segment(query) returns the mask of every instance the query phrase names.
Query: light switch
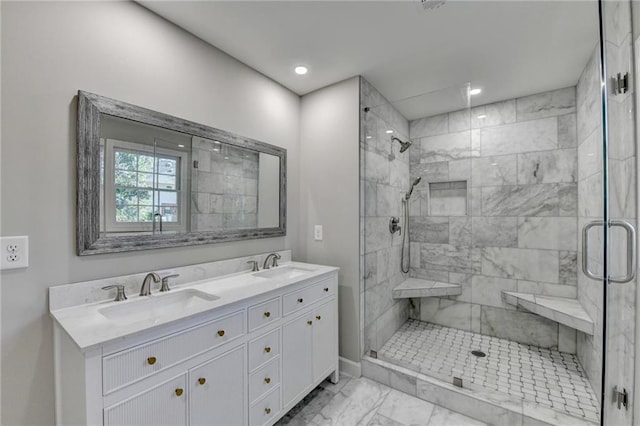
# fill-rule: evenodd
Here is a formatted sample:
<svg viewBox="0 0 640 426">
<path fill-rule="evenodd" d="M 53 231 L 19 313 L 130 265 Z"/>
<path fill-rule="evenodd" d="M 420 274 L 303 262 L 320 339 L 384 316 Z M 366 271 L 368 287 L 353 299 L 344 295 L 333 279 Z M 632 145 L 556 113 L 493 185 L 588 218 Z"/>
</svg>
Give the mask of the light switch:
<svg viewBox="0 0 640 426">
<path fill-rule="evenodd" d="M 323 226 L 321 225 L 315 225 L 314 228 L 314 240 L 317 241 L 322 241 L 323 239 Z"/>
</svg>

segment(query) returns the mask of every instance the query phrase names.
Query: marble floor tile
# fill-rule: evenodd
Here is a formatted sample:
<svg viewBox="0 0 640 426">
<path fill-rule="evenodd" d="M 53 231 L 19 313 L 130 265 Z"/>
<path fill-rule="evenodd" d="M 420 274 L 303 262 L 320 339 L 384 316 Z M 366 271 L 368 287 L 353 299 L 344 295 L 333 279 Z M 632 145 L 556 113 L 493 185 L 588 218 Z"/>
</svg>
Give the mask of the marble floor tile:
<svg viewBox="0 0 640 426">
<path fill-rule="evenodd" d="M 487 426 L 486 424 L 378 383 L 363 377 L 354 379 L 341 373 L 339 384 L 333 385 L 328 380 L 321 384 L 277 422 L 274 426 L 319 426 L 324 425 L 345 426 Z"/>
<path fill-rule="evenodd" d="M 599 403 L 579 362 L 575 355 L 518 343 L 508 340 L 409 319 L 378 352 L 378 358 L 448 382 L 453 376 L 462 377 L 465 386 L 478 390 L 484 389 L 520 397 L 526 402 L 535 403 L 557 411 L 563 415 L 578 416 L 590 420 L 584 413 L 599 413 Z M 485 353 L 485 358 L 471 355 L 471 350 L 480 350 Z M 438 410 L 434 410 L 432 417 L 436 416 Z"/>
<path fill-rule="evenodd" d="M 486 424 L 479 421 L 455 412 L 449 410 L 442 407 L 436 406 L 433 411 L 431 417 L 427 426 L 443 426 L 447 425 L 466 426 L 482 426 Z"/>
<path fill-rule="evenodd" d="M 367 425 L 372 419 L 388 394 L 392 390 L 390 388 L 365 378 L 360 380 L 353 380 L 346 384 L 342 390 L 338 393 L 313 417 L 312 421 L 321 426 L 358 425 Z"/>
</svg>

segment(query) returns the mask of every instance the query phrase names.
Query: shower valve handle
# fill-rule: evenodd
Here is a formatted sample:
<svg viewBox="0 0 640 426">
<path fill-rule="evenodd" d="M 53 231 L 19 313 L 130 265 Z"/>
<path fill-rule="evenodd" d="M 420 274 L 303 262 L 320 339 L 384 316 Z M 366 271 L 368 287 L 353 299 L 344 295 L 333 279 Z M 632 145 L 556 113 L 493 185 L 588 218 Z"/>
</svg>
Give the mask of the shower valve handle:
<svg viewBox="0 0 640 426">
<path fill-rule="evenodd" d="M 389 224 L 389 230 L 391 234 L 393 234 L 397 231 L 400 235 L 401 233 L 401 227 L 399 224 L 399 217 L 392 216 L 390 219 Z"/>
</svg>

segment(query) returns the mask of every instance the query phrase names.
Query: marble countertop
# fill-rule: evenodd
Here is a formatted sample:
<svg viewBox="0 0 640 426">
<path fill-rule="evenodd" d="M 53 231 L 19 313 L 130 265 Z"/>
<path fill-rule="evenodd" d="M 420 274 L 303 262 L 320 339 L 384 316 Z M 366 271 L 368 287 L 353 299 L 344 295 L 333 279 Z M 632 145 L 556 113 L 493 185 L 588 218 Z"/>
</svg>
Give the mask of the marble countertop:
<svg viewBox="0 0 640 426">
<path fill-rule="evenodd" d="M 169 295 L 188 290 L 197 290 L 207 295 L 217 296 L 217 299 L 189 306 L 182 311 L 157 318 L 124 323 L 107 318 L 100 311 L 112 306 L 123 306 L 152 298 L 161 298 L 166 294 L 156 292 L 149 296 L 133 296 L 123 302 L 107 301 L 82 304 L 49 311 L 53 318 L 80 348 L 84 352 L 105 344 L 142 332 L 156 329 L 189 318 L 206 313 L 211 313 L 247 299 L 274 291 L 291 285 L 321 277 L 339 269 L 335 267 L 295 262 L 288 262 L 280 265 L 277 269 L 291 267 L 308 270 L 308 272 L 292 278 L 268 278 L 255 276 L 265 272 L 244 272 L 209 278 L 173 287 Z"/>
</svg>

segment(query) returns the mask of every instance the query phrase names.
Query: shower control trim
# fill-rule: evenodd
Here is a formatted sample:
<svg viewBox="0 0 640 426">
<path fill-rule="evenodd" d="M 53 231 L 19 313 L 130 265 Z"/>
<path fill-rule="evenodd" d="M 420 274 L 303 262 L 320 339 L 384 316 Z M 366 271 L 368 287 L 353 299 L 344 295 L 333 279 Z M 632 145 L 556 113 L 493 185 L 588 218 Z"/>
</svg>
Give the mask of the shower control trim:
<svg viewBox="0 0 640 426">
<path fill-rule="evenodd" d="M 398 232 L 400 235 L 401 231 L 401 226 L 399 225 L 399 221 L 400 221 L 399 217 L 392 216 L 390 219 L 389 224 L 389 230 L 391 234 Z"/>
</svg>

